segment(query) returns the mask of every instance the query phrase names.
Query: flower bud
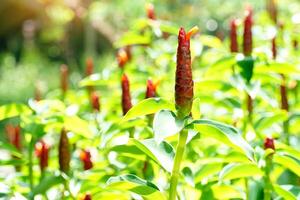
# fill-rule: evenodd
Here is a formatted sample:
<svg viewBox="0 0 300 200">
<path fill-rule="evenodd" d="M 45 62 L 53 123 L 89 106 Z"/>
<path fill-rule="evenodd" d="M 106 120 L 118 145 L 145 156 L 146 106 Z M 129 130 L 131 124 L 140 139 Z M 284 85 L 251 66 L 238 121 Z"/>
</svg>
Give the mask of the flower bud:
<svg viewBox="0 0 300 200">
<path fill-rule="evenodd" d="M 277 48 L 276 41 L 276 37 L 273 37 L 272 40 L 272 55 L 273 59 L 276 59 L 277 55 Z"/>
<path fill-rule="evenodd" d="M 156 19 L 154 9 L 154 5 L 150 3 L 149 2 L 146 6 L 146 10 L 148 19 L 156 20 L 154 19 Z"/>
<path fill-rule="evenodd" d="M 94 67 L 93 61 L 91 57 L 89 57 L 88 59 L 87 57 L 86 64 L 86 76 L 90 76 L 92 73 L 93 75 Z"/>
<path fill-rule="evenodd" d="M 94 93 L 91 93 L 91 101 L 92 107 L 95 111 L 99 112 L 100 110 L 100 105 L 99 96 L 96 92 L 92 92 Z"/>
<path fill-rule="evenodd" d="M 82 150 L 80 153 L 80 160 L 81 160 L 83 164 L 84 170 L 88 170 L 92 168 L 93 166 L 93 164 L 91 160 L 91 155 L 89 151 L 87 150 Z"/>
<path fill-rule="evenodd" d="M 245 56 L 250 56 L 252 53 L 252 22 L 253 24 L 252 15 L 252 9 L 253 8 L 249 7 L 246 9 L 245 16 L 246 14 L 244 21 L 244 26 L 243 43 L 243 52 Z"/>
<path fill-rule="evenodd" d="M 264 142 L 264 149 L 270 149 L 268 148 L 275 150 L 274 139 L 272 138 L 266 138 Z"/>
<path fill-rule="evenodd" d="M 92 200 L 91 196 L 88 192 L 84 197 L 83 200 Z"/>
<path fill-rule="evenodd" d="M 175 85 L 175 97 L 176 107 L 178 111 L 178 115 L 184 117 L 190 114 L 192 105 L 193 97 L 193 84 L 192 73 L 191 62 L 190 43 L 190 39 L 191 35 L 197 31 L 197 28 L 194 28 L 186 34 L 184 29 L 180 28 L 178 36 L 177 60 L 176 72 Z"/>
<path fill-rule="evenodd" d="M 69 169 L 70 159 L 71 157 L 69 147 L 69 143 L 66 131 L 65 129 L 62 129 L 60 137 L 59 146 L 59 162 L 60 170 L 65 173 L 68 173 Z"/>
<path fill-rule="evenodd" d="M 68 88 L 68 66 L 64 64 L 63 65 L 62 64 L 60 68 L 61 76 L 61 88 L 63 92 L 63 93 L 67 93 L 66 92 Z"/>
<path fill-rule="evenodd" d="M 121 81 L 122 89 L 122 103 L 123 115 L 124 115 L 129 111 L 132 106 L 131 100 L 130 89 L 130 84 L 127 76 L 125 75 L 127 74 L 123 74 Z"/>
<path fill-rule="evenodd" d="M 35 146 L 35 151 L 36 155 L 39 159 L 39 162 L 41 171 L 45 171 L 43 170 L 48 166 L 48 162 L 49 146 L 42 140 L 38 142 Z"/>
<path fill-rule="evenodd" d="M 129 59 L 128 55 L 125 49 L 122 48 L 118 50 L 117 57 L 118 64 L 120 68 L 123 68 L 128 61 Z"/>
<path fill-rule="evenodd" d="M 231 52 L 238 52 L 238 48 L 237 35 L 237 20 L 232 20 L 230 24 L 230 48 Z"/>
<path fill-rule="evenodd" d="M 153 83 L 152 80 L 149 79 L 147 82 L 146 97 L 145 95 L 146 100 L 147 98 L 151 98 L 156 96 L 156 87 Z"/>
<path fill-rule="evenodd" d="M 10 124 L 8 124 L 7 126 L 6 124 L 6 128 L 5 126 L 7 136 L 10 143 L 11 144 L 15 146 L 17 148 L 15 149 L 21 150 L 21 130 L 19 126 L 16 126 L 16 127 Z"/>
</svg>

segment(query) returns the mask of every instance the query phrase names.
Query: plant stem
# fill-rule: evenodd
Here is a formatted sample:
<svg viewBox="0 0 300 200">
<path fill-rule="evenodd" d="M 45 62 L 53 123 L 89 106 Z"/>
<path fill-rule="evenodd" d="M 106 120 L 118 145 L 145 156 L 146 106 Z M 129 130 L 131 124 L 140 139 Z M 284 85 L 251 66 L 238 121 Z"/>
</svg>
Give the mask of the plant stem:
<svg viewBox="0 0 300 200">
<path fill-rule="evenodd" d="M 264 180 L 265 180 L 264 195 L 264 200 L 271 200 L 272 186 L 269 174 L 270 174 L 271 169 L 272 165 L 272 155 L 269 155 L 266 159 L 266 166 L 264 170 L 265 171 L 265 175 Z"/>
<path fill-rule="evenodd" d="M 33 156 L 32 158 L 33 147 L 34 143 L 33 145 L 33 140 L 32 135 L 29 142 L 28 153 L 28 157 L 29 163 L 28 161 L 29 175 L 29 183 L 31 191 L 33 190 Z"/>
<path fill-rule="evenodd" d="M 179 173 L 181 161 L 182 160 L 188 134 L 188 131 L 184 129 L 179 133 L 179 140 L 177 146 L 175 158 L 172 173 L 170 186 L 169 193 L 169 200 L 174 200 L 176 199 L 177 189 L 176 190 L 177 186 L 179 177 Z"/>
</svg>

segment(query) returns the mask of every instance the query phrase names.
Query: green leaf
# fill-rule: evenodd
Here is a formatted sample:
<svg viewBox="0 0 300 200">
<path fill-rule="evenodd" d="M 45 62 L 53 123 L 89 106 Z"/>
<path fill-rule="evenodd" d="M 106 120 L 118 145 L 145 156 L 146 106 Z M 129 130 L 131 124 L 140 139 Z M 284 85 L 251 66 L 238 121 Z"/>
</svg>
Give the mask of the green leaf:
<svg viewBox="0 0 300 200">
<path fill-rule="evenodd" d="M 194 187 L 195 186 L 194 182 L 194 178 L 193 171 L 192 172 L 191 168 L 187 167 L 184 167 L 182 170 L 182 174 L 183 174 L 185 179 L 187 183 Z"/>
<path fill-rule="evenodd" d="M 284 63 L 275 62 L 265 65 L 259 65 L 256 67 L 255 68 L 255 73 L 271 73 L 271 72 L 280 74 L 289 75 L 293 75 L 300 74 L 300 70 L 296 68 L 298 67 L 297 66 L 289 64 L 290 63 Z"/>
<path fill-rule="evenodd" d="M 4 150 L 4 149 L 8 151 L 9 151 L 10 154 L 18 157 L 22 157 L 22 153 L 14 146 L 12 144 L 0 141 L 0 149 Z"/>
<path fill-rule="evenodd" d="M 222 42 L 219 38 L 209 35 L 201 35 L 200 38 L 201 43 L 206 46 L 213 48 L 220 49 L 218 48 L 223 48 Z"/>
<path fill-rule="evenodd" d="M 258 168 L 256 164 L 248 163 L 233 163 L 226 165 L 220 173 L 219 176 L 219 180 L 229 180 L 239 178 L 243 178 L 251 176 L 262 176 L 263 174 L 263 173 L 260 168 Z"/>
<path fill-rule="evenodd" d="M 246 199 L 246 194 L 242 191 L 240 189 L 233 187 L 235 186 L 225 185 L 213 185 L 211 189 L 212 189 L 213 193 L 215 199 Z"/>
<path fill-rule="evenodd" d="M 153 124 L 154 137 L 156 142 L 159 143 L 168 137 L 174 135 L 182 130 L 184 126 L 184 122 L 176 117 L 174 113 L 168 110 L 162 110 L 157 113 L 156 113 L 154 117 Z"/>
<path fill-rule="evenodd" d="M 130 139 L 128 144 L 133 144 L 158 164 L 163 167 L 166 171 L 171 172 L 173 167 L 173 162 L 175 155 L 173 147 L 168 143 L 165 141 L 163 141 L 159 144 L 156 143 L 154 139 L 148 139 L 141 141 L 134 139 Z"/>
<path fill-rule="evenodd" d="M 202 166 L 199 171 L 198 170 L 195 176 L 195 183 L 201 182 L 204 178 L 208 178 L 218 173 L 222 168 L 223 164 L 221 163 L 213 163 L 211 164 L 207 164 Z"/>
<path fill-rule="evenodd" d="M 28 115 L 32 113 L 31 109 L 27 106 L 23 104 L 19 104 L 13 103 L 12 104 L 8 104 L 0 106 L 0 120 L 4 120 L 4 119 L 18 116 L 24 114 Z"/>
<path fill-rule="evenodd" d="M 159 98 L 149 98 L 144 100 L 143 100 L 136 105 L 131 108 L 122 119 L 121 123 L 122 122 L 124 122 L 134 118 L 139 117 L 146 115 L 155 113 L 160 110 L 165 109 L 171 110 L 175 110 L 175 105 L 166 100 Z"/>
<path fill-rule="evenodd" d="M 142 179 L 134 175 L 130 174 L 126 175 L 123 175 L 112 177 L 107 181 L 108 187 L 108 189 L 113 189 L 125 191 L 130 191 L 139 195 L 140 195 L 146 199 L 164 200 L 166 199 L 163 194 L 159 191 L 159 189 L 156 185 L 151 182 Z"/>
<path fill-rule="evenodd" d="M 79 82 L 79 86 L 81 87 L 92 86 L 107 86 L 108 84 L 108 80 L 103 80 L 100 74 L 96 73 L 98 74 L 93 74 L 85 78 Z"/>
<path fill-rule="evenodd" d="M 296 186 L 288 185 L 281 185 L 273 184 L 274 191 L 280 196 L 284 199 L 287 200 L 295 200 L 299 199 L 300 195 L 300 190 L 298 190 L 298 195 L 297 197 L 295 196 L 294 195 L 290 190 L 294 187 Z"/>
<path fill-rule="evenodd" d="M 56 185 L 64 182 L 64 178 L 63 177 L 59 175 L 60 176 L 52 176 L 44 178 L 38 185 L 34 187 L 30 194 L 30 196 L 33 196 L 39 194 L 43 194 L 52 187 Z"/>
<path fill-rule="evenodd" d="M 200 104 L 201 100 L 200 102 L 200 98 L 197 98 L 193 100 L 192 109 L 191 113 L 192 112 L 193 119 L 199 119 L 201 117 Z"/>
<path fill-rule="evenodd" d="M 93 134 L 90 129 L 88 122 L 82 119 L 77 116 L 66 116 L 64 119 L 64 128 L 65 126 L 66 130 L 71 131 L 82 136 L 87 138 L 91 138 Z"/>
<path fill-rule="evenodd" d="M 204 119 L 200 120 L 196 120 L 194 121 L 189 125 L 186 127 L 188 128 L 192 127 L 191 128 L 197 131 L 202 135 L 207 137 L 211 137 L 217 139 L 218 141 L 228 145 L 237 150 L 244 153 L 249 159 L 253 161 L 254 150 L 252 148 L 243 138 L 239 131 L 233 127 L 222 123 L 210 120 Z"/>
<path fill-rule="evenodd" d="M 122 38 L 116 43 L 115 42 L 115 47 L 118 48 L 130 45 L 145 45 L 150 44 L 151 40 L 150 36 L 144 36 L 133 32 L 129 32 L 125 34 L 124 34 Z"/>
<path fill-rule="evenodd" d="M 244 79 L 248 82 L 250 82 L 251 79 L 253 75 L 254 63 L 254 59 L 251 57 L 244 57 L 241 59 L 238 58 L 237 63 L 241 68 L 242 69 L 241 74 Z"/>
<path fill-rule="evenodd" d="M 269 113 L 266 113 L 255 123 L 254 127 L 257 132 L 259 132 L 269 127 L 275 123 L 278 123 L 284 121 L 288 118 L 288 113 L 286 111 L 282 110 L 281 111 Z"/>
<path fill-rule="evenodd" d="M 290 170 L 298 176 L 300 177 L 300 162 L 290 157 L 282 155 L 274 154 L 273 161 L 275 163 L 282 165 L 284 167 L 285 167 Z"/>
</svg>

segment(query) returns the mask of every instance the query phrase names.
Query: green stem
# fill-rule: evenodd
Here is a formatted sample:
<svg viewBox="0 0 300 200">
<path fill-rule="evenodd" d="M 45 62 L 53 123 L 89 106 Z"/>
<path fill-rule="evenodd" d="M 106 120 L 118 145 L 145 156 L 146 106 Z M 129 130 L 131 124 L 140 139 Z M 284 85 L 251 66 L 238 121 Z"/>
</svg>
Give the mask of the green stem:
<svg viewBox="0 0 300 200">
<path fill-rule="evenodd" d="M 28 157 L 29 163 L 28 161 L 29 175 L 29 183 L 31 191 L 33 190 L 33 159 L 32 155 L 33 149 L 34 143 L 33 145 L 33 140 L 32 135 L 29 142 L 28 153 Z"/>
<path fill-rule="evenodd" d="M 269 174 L 270 174 L 271 169 L 272 165 L 272 155 L 269 155 L 266 159 L 266 166 L 264 170 L 265 174 L 264 181 L 265 181 L 264 194 L 264 200 L 271 200 L 272 186 L 272 185 Z"/>
<path fill-rule="evenodd" d="M 177 191 L 177 187 L 180 171 L 179 173 L 181 161 L 182 160 L 188 134 L 188 131 L 184 129 L 179 133 L 179 140 L 176 151 L 175 159 L 172 172 L 171 181 L 169 191 L 169 200 L 175 200 L 176 198 Z"/>
</svg>

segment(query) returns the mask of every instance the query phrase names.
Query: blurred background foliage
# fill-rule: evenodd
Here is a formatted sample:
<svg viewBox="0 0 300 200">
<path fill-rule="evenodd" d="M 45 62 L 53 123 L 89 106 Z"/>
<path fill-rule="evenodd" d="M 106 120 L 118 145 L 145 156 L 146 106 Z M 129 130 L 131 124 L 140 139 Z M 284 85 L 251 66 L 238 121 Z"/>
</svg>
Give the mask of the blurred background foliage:
<svg viewBox="0 0 300 200">
<path fill-rule="evenodd" d="M 118 66 L 115 57 L 115 43 L 124 33 L 137 24 L 138 20 L 146 18 L 145 5 L 150 2 L 154 4 L 156 16 L 160 19 L 171 23 L 177 27 L 182 26 L 188 28 L 198 24 L 202 33 L 214 35 L 223 40 L 228 33 L 229 21 L 233 17 L 243 16 L 243 9 L 247 3 L 251 5 L 256 13 L 260 13 L 259 18 L 265 18 L 266 1 L 258 0 L 245 1 L 237 0 L 157 0 L 150 1 L 142 0 L 27 0 L 1 0 L 0 9 L 0 104 L 15 101 L 25 102 L 33 96 L 36 87 L 40 88 L 43 93 L 58 86 L 59 66 L 63 63 L 68 64 L 72 71 L 71 81 L 76 89 L 76 83 L 82 78 L 86 57 L 92 57 L 95 63 L 95 72 L 104 67 Z M 279 20 L 284 21 L 285 26 L 292 26 L 296 38 L 300 29 L 297 25 L 300 20 L 299 11 L 300 5 L 297 0 L 278 1 L 279 11 Z"/>
</svg>

